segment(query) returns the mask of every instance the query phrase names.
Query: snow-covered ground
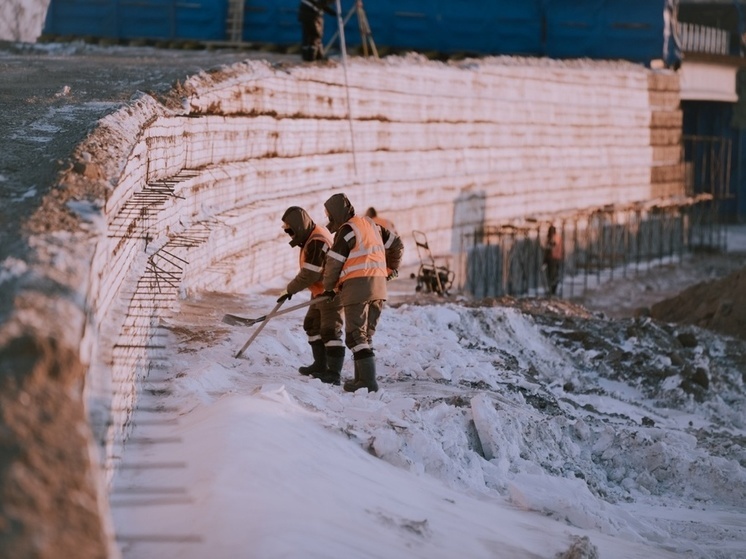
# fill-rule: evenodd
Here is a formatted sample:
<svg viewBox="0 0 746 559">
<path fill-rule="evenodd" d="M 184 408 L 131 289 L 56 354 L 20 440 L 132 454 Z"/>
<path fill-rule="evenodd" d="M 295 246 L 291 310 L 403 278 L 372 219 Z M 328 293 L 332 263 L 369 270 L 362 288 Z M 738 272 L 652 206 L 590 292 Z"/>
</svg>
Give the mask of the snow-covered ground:
<svg viewBox="0 0 746 559">
<path fill-rule="evenodd" d="M 298 312 L 272 319 L 240 359 L 234 356 L 255 329 L 222 324 L 223 312 L 258 317 L 270 311 L 285 280 L 242 295 L 204 294 L 184 300 L 178 312 L 163 325 L 170 338 L 169 356 L 151 372 L 112 493 L 113 518 L 124 558 L 428 558 L 742 558 L 746 557 L 746 416 L 744 343 L 691 327 L 659 324 L 644 318 L 609 319 L 560 300 L 535 299 L 479 306 L 457 297 L 439 301 L 414 293 L 414 282 L 402 278 L 390 284 L 390 300 L 375 338 L 380 392 L 351 394 L 297 374 L 297 367 L 311 361 Z M 343 375 L 353 374 L 350 360 Z M 305 299 L 298 294 L 288 305 Z"/>
</svg>

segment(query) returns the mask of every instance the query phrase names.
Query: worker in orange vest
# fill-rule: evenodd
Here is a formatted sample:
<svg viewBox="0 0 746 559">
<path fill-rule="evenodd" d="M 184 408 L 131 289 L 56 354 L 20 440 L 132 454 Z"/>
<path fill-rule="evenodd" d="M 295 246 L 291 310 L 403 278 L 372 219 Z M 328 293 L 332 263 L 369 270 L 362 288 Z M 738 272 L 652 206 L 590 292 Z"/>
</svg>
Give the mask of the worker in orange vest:
<svg viewBox="0 0 746 559">
<path fill-rule="evenodd" d="M 317 225 L 303 208 L 291 205 L 282 216 L 282 228 L 291 238 L 289 243 L 291 247 L 300 246 L 299 272 L 289 283 L 278 299 L 278 303 L 288 300 L 296 293 L 308 289 L 314 299 L 324 292 L 322 281 L 325 258 L 333 240 L 331 233 L 325 227 Z M 343 323 L 342 310 L 339 302 L 322 301 L 309 307 L 302 324 L 312 351 L 313 363 L 299 368 L 299 372 L 303 375 L 314 377 L 326 382 L 335 375 L 328 372 L 328 355 L 344 355 L 344 345 L 342 341 L 342 329 Z M 340 371 L 336 371 L 337 379 Z"/>
<path fill-rule="evenodd" d="M 371 206 L 366 212 L 366 216 L 371 218 L 374 222 L 384 228 L 389 230 L 398 235 L 398 233 L 392 221 L 389 220 L 378 215 L 377 211 Z"/>
<path fill-rule="evenodd" d="M 372 346 L 372 341 L 387 295 L 387 281 L 396 277 L 403 253 L 403 242 L 394 232 L 377 224 L 368 216 L 358 216 L 348 198 L 343 194 L 334 194 L 324 204 L 329 222 L 328 228 L 335 235 L 333 244 L 326 257 L 323 280 L 324 294 L 340 302 L 344 309 L 345 345 L 353 352 L 354 366 L 354 380 L 344 382 L 344 390 L 350 393 L 366 387 L 370 393 L 378 390 L 374 352 Z"/>
<path fill-rule="evenodd" d="M 562 240 L 553 224 L 548 229 L 544 253 L 543 263 L 545 268 L 549 293 L 551 295 L 556 295 L 560 280 L 560 272 L 564 257 L 564 252 Z"/>
</svg>

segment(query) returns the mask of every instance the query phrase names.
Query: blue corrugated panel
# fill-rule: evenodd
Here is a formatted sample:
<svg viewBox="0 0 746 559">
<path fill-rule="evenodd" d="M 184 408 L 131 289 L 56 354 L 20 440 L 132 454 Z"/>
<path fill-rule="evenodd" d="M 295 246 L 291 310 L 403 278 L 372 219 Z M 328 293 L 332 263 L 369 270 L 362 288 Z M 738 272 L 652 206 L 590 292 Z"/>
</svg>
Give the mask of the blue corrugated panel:
<svg viewBox="0 0 746 559">
<path fill-rule="evenodd" d="M 439 23 L 437 17 L 437 2 L 432 1 L 426 2 L 414 0 L 379 0 L 365 5 L 365 12 L 370 25 L 374 40 L 377 45 L 384 45 L 397 48 L 406 48 L 426 50 L 435 50 L 440 40 Z M 352 25 L 346 26 L 346 35 L 350 37 L 350 43 L 359 43 L 359 30 L 356 29 L 357 21 L 354 16 L 351 21 Z M 423 36 L 428 39 L 423 41 Z"/>
<path fill-rule="evenodd" d="M 543 15 L 542 0 L 502 0 L 496 5 L 497 13 L 494 44 L 496 48 L 490 52 L 514 54 L 537 55 L 543 54 Z"/>
<path fill-rule="evenodd" d="M 300 25 L 297 19 L 299 0 L 252 0 L 246 2 L 244 8 L 244 31 L 243 36 L 244 40 L 254 42 L 263 42 L 285 44 L 299 43 L 301 35 Z M 325 16 L 325 32 L 330 28 L 336 29 L 336 20 L 329 16 Z"/>
<path fill-rule="evenodd" d="M 514 54 L 537 55 L 542 52 L 541 35 L 541 0 L 469 0 L 456 2 L 442 1 L 440 11 L 442 17 L 443 51 L 472 51 L 488 54 Z"/>
<path fill-rule="evenodd" d="M 115 4 L 112 0 L 52 0 L 48 9 L 45 22 L 44 33 L 49 34 L 61 35 L 117 37 L 118 31 Z"/>
<path fill-rule="evenodd" d="M 426 2 L 419 0 L 379 0 L 365 5 L 365 9 L 376 44 L 402 49 L 435 50 L 446 52 L 464 51 L 487 54 L 541 54 L 541 0 L 461 0 L 457 2 L 442 0 Z M 352 44 L 357 43 L 359 34 L 354 20 L 345 28 Z"/>
<path fill-rule="evenodd" d="M 604 35 L 604 41 L 599 50 L 603 58 L 622 58 L 631 59 L 641 62 L 646 62 L 663 56 L 664 29 L 664 16 L 665 0 L 607 0 L 604 16 L 601 23 Z"/>
<path fill-rule="evenodd" d="M 548 56 L 554 58 L 565 58 L 592 57 L 601 37 L 599 25 L 601 14 L 605 0 L 545 0 L 546 34 L 545 51 Z"/>
<path fill-rule="evenodd" d="M 225 40 L 226 18 L 226 0 L 52 0 L 48 12 L 44 32 L 48 34 L 67 35 L 87 35 L 120 39 L 144 38 L 161 39 Z"/>
<path fill-rule="evenodd" d="M 664 55 L 664 8 L 678 0 L 459 0 L 371 0 L 364 7 L 376 45 L 401 49 L 467 52 L 478 54 L 535 55 L 557 58 L 621 58 L 645 63 Z M 51 0 L 45 33 L 128 38 L 222 40 L 226 38 L 227 0 Z M 300 43 L 300 26 L 297 20 L 298 0 L 245 0 L 243 37 L 244 41 L 292 44 Z M 358 19 L 354 13 L 345 27 L 345 36 L 351 48 L 361 43 Z M 338 28 L 336 18 L 325 16 L 325 45 Z M 342 2 L 343 16 L 356 6 L 353 0 L 346 0 Z"/>
<path fill-rule="evenodd" d="M 665 0 L 546 0 L 546 55 L 553 58 L 574 58 L 587 57 L 599 59 L 625 59 L 645 63 L 663 56 Z"/>
</svg>

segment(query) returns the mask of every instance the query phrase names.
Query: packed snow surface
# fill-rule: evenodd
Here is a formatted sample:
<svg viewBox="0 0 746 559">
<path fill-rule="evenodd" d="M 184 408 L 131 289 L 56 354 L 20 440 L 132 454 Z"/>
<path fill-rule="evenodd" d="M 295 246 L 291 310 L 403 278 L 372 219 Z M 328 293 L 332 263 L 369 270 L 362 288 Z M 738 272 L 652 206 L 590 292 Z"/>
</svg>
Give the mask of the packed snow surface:
<svg viewBox="0 0 746 559">
<path fill-rule="evenodd" d="M 248 558 L 440 558 L 465 557 L 746 558 L 746 470 L 743 342 L 698 329 L 658 323 L 647 318 L 611 319 L 558 299 L 488 300 L 477 304 L 455 297 L 437 300 L 404 296 L 410 284 L 394 285 L 375 338 L 380 392 L 353 394 L 298 374 L 297 367 L 311 362 L 300 313 L 273 318 L 240 358 L 234 356 L 256 328 L 222 324 L 223 312 L 258 317 L 268 313 L 285 284 L 261 287 L 244 297 L 207 294 L 185 300 L 179 312 L 163 326 L 170 332 L 172 354 L 163 370 L 154 370 L 144 387 L 142 406 L 111 497 L 115 522 L 125 558 Z M 353 376 L 350 355 L 342 376 Z M 299 294 L 288 305 L 304 300 Z"/>
</svg>

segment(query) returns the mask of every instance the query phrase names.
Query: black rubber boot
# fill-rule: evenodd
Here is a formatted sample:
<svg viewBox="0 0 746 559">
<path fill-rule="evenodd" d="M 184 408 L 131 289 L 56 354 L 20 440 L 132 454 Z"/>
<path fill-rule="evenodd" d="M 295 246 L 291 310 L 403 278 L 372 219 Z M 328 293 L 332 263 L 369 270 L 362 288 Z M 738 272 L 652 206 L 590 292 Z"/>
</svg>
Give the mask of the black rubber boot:
<svg viewBox="0 0 746 559">
<path fill-rule="evenodd" d="M 370 356 L 354 361 L 355 369 L 355 379 L 344 383 L 344 390 L 348 392 L 354 392 L 362 388 L 367 388 L 369 392 L 378 392 L 378 386 L 376 378 L 375 356 Z"/>
<path fill-rule="evenodd" d="M 327 366 L 324 372 L 312 374 L 311 376 L 320 380 L 325 383 L 336 385 L 340 385 L 341 371 L 344 363 L 345 351 L 344 347 L 334 346 L 326 349 L 326 360 Z"/>
<path fill-rule="evenodd" d="M 310 343 L 314 360 L 314 361 L 311 365 L 299 367 L 299 374 L 307 376 L 319 373 L 323 373 L 326 369 L 327 363 L 325 347 L 322 341 L 319 341 Z"/>
<path fill-rule="evenodd" d="M 353 392 L 362 386 L 359 375 L 359 367 L 357 364 L 357 360 L 354 363 L 354 378 L 351 380 L 346 380 L 343 385 L 343 389 L 347 392 Z"/>
</svg>

